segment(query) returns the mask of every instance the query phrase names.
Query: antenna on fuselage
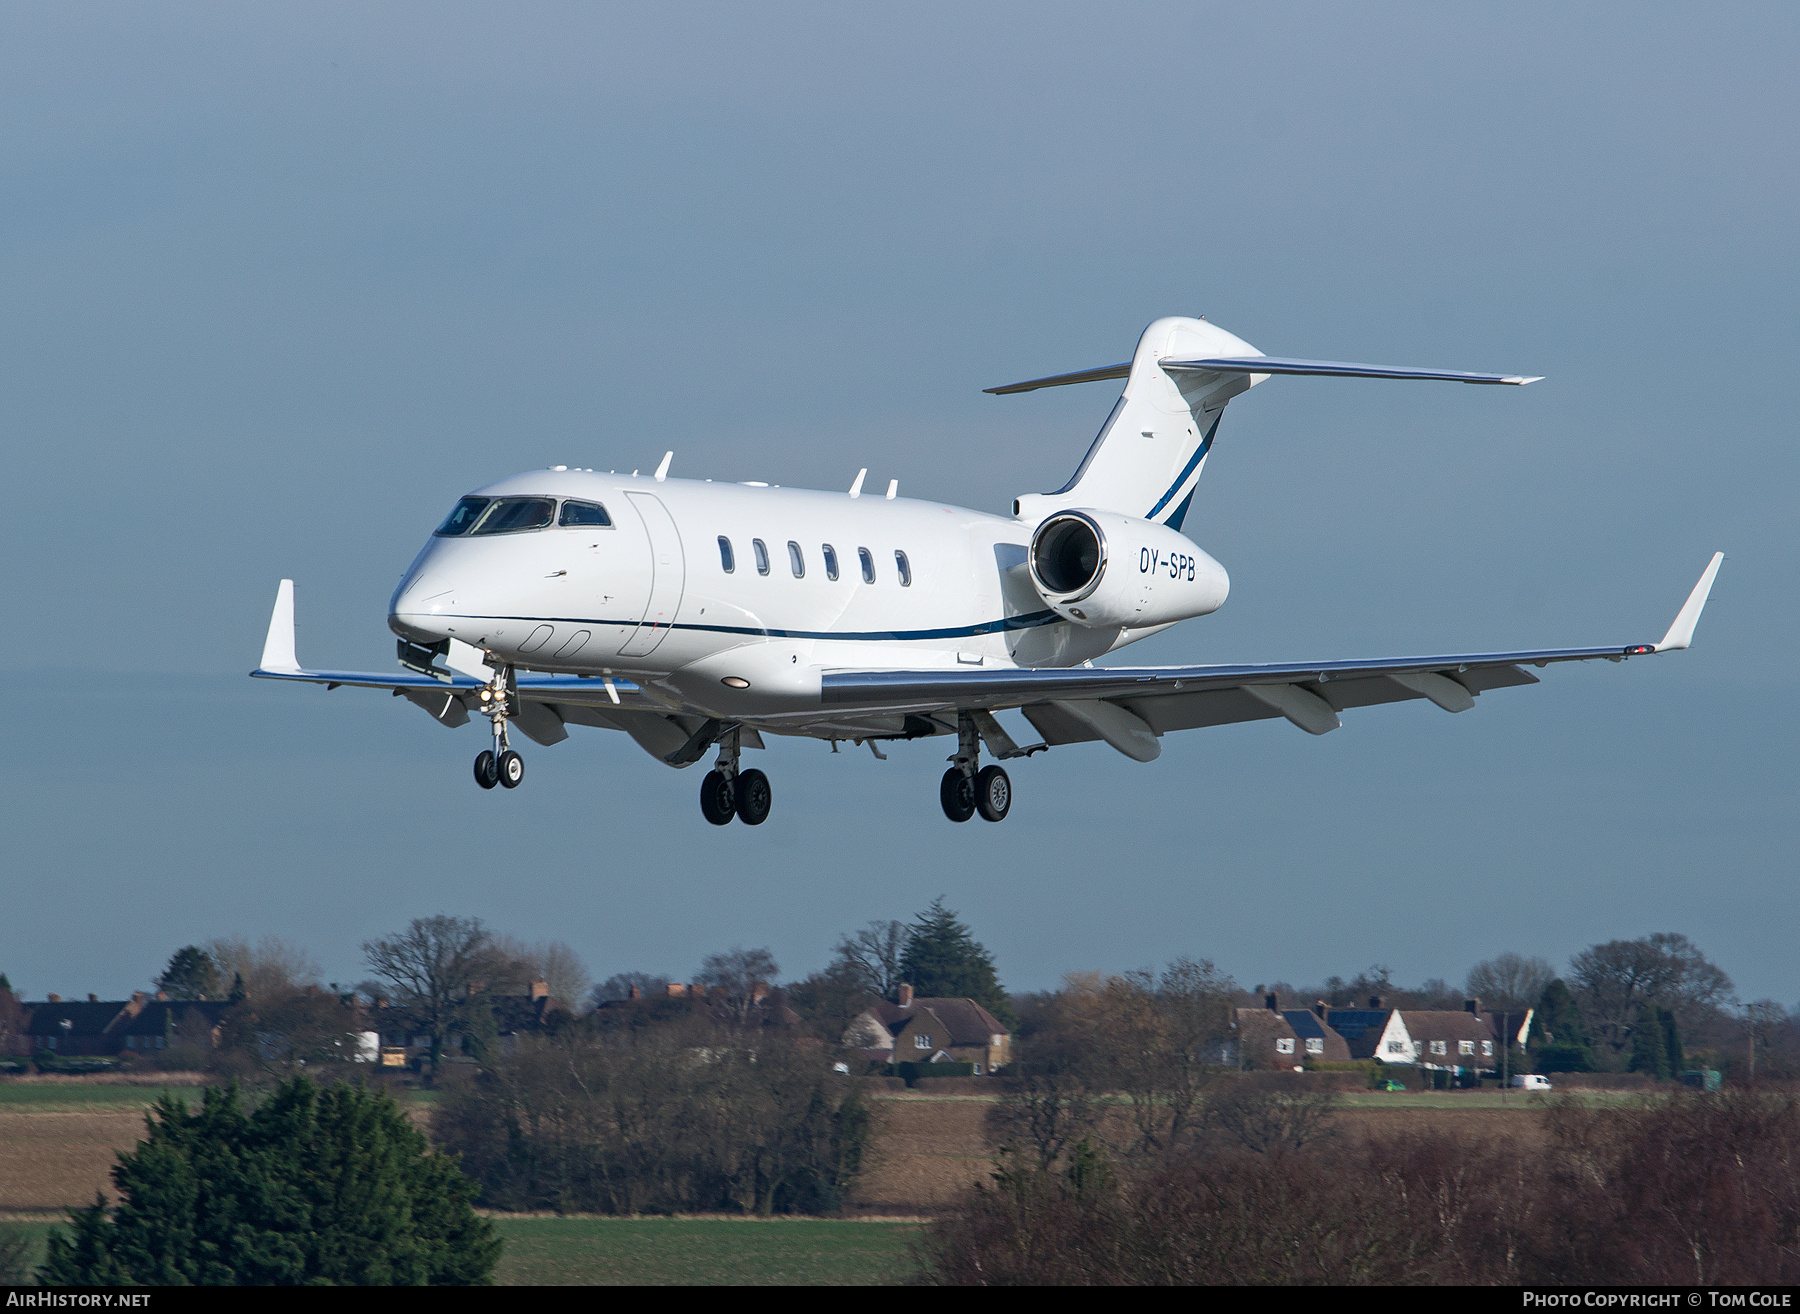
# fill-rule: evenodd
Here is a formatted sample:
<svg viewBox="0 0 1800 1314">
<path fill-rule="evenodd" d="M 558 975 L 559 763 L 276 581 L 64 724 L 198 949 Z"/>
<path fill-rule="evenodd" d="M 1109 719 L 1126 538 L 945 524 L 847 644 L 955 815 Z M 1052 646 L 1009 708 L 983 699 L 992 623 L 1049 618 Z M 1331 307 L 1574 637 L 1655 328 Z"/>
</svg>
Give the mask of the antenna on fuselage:
<svg viewBox="0 0 1800 1314">
<path fill-rule="evenodd" d="M 657 469 L 654 476 L 655 480 L 659 482 L 665 481 L 668 472 L 672 461 L 673 451 L 667 451 Z"/>
<path fill-rule="evenodd" d="M 891 479 L 886 494 L 886 500 L 893 500 L 897 497 L 898 479 Z"/>
<path fill-rule="evenodd" d="M 848 496 L 854 499 L 859 498 L 867 472 L 867 468 L 861 468 L 849 490 Z"/>
</svg>

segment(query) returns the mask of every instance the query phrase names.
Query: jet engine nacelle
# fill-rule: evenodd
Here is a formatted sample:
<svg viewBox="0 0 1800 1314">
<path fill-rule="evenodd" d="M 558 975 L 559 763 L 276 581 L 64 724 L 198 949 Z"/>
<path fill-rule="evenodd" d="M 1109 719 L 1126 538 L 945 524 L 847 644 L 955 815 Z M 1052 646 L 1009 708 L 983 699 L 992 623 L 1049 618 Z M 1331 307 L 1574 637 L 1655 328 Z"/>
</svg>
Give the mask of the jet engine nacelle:
<svg viewBox="0 0 1800 1314">
<path fill-rule="evenodd" d="M 1096 509 L 1069 509 L 1052 514 L 1036 528 L 1027 559 L 1033 584 L 1049 607 L 1073 623 L 1090 628 L 1138 628 L 1163 625 L 1213 612 L 1223 605 L 1229 592 L 1229 578 L 1224 568 L 1183 534 L 1165 525 Z"/>
</svg>

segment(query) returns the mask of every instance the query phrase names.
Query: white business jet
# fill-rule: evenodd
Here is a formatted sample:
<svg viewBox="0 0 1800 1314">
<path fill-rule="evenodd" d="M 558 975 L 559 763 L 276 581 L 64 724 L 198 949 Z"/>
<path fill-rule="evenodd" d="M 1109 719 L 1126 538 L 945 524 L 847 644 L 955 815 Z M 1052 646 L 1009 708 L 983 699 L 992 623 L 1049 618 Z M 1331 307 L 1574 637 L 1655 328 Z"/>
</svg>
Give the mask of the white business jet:
<svg viewBox="0 0 1800 1314">
<path fill-rule="evenodd" d="M 1149 325 L 1131 362 L 989 389 L 994 394 L 1121 378 L 1125 389 L 1077 471 L 1061 490 L 1019 496 L 1008 516 L 863 491 L 863 471 L 845 494 L 669 478 L 669 454 L 651 477 L 557 466 L 500 480 L 461 498 L 406 571 L 389 604 L 403 674 L 308 670 L 295 658 L 293 582 L 281 581 L 257 677 L 392 690 L 452 729 L 475 715 L 488 721 L 493 742 L 473 764 L 480 787 L 519 786 L 525 769 L 510 732 L 552 746 L 574 725 L 623 730 L 660 762 L 682 768 L 718 751 L 701 789 L 702 814 L 713 824 L 761 824 L 770 813 L 771 785 L 762 770 L 740 768 L 740 754 L 774 734 L 864 744 L 942 737 L 955 743 L 939 796 L 950 820 L 1003 820 L 1012 802 L 1008 774 L 996 763 L 1054 747 L 1098 740 L 1140 763 L 1154 760 L 1168 731 L 1279 717 L 1316 736 L 1338 728 L 1344 710 L 1419 698 L 1461 713 L 1486 691 L 1538 682 L 1526 668 L 1687 648 L 1723 556 L 1717 553 L 1658 644 L 1253 665 L 1094 667 L 1093 660 L 1226 602 L 1227 571 L 1183 533 L 1191 501 L 1228 401 L 1275 374 L 1524 385 L 1533 377 L 1273 358 L 1205 320 L 1171 317 Z M 1020 747 L 993 714 L 1018 708 L 1043 740 Z"/>
</svg>

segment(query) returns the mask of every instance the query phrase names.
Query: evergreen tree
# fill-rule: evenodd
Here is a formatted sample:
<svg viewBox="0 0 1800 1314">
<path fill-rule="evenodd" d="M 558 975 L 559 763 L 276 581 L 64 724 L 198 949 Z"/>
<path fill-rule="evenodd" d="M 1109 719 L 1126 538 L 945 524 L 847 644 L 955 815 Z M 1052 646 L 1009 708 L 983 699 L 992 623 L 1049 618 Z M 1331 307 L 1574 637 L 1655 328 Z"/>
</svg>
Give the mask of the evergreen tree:
<svg viewBox="0 0 1800 1314">
<path fill-rule="evenodd" d="M 1677 1076 L 1686 1066 L 1686 1058 L 1676 1019 L 1672 1010 L 1658 1008 L 1657 1014 L 1667 1055 L 1666 1063 L 1671 1076 Z"/>
<path fill-rule="evenodd" d="M 1631 1053 L 1629 1071 L 1648 1074 L 1660 1081 L 1670 1077 L 1668 1044 L 1659 1016 L 1660 1011 L 1650 1006 L 1640 1008 L 1630 1036 Z"/>
<path fill-rule="evenodd" d="M 1546 986 L 1533 1017 L 1527 1043 L 1534 1050 L 1537 1070 L 1544 1073 L 1565 1072 L 1593 1071 L 1593 1057 L 1587 1041 L 1581 1010 L 1573 994 L 1562 979 L 1556 978 Z"/>
<path fill-rule="evenodd" d="M 177 950 L 155 983 L 158 990 L 177 1000 L 218 999 L 223 994 L 217 968 L 211 956 L 197 946 L 190 945 Z"/>
<path fill-rule="evenodd" d="M 240 1104 L 237 1087 L 207 1090 L 197 1113 L 170 1097 L 158 1103 L 148 1121 L 148 1140 L 121 1156 L 112 1174 L 122 1202 L 109 1212 L 103 1201 L 73 1213 L 71 1232 L 52 1231 L 39 1281 L 49 1285 L 478 1285 L 488 1283 L 501 1243 L 469 1205 L 476 1189 L 448 1157 L 434 1152 L 388 1096 L 345 1084 L 322 1089 L 303 1077 L 280 1085 L 266 1103 L 249 1113 Z"/>
<path fill-rule="evenodd" d="M 1017 1021 L 997 976 L 990 952 L 972 938 L 968 927 L 944 906 L 941 896 L 910 925 L 900 965 L 902 981 L 912 984 L 917 995 L 929 997 L 965 997 L 974 999 L 1010 1029 Z"/>
</svg>

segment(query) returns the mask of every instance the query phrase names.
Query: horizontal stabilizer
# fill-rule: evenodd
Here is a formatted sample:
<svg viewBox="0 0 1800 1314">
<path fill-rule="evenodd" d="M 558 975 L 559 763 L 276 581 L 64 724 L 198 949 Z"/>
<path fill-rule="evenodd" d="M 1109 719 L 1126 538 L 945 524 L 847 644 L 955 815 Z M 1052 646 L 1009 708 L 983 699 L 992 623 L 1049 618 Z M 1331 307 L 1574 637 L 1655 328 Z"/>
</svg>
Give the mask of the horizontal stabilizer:
<svg viewBox="0 0 1800 1314">
<path fill-rule="evenodd" d="M 1538 381 L 1544 376 L 1523 376 L 1272 357 L 1229 357 L 1159 362 L 1163 370 L 1240 374 L 1352 377 L 1457 381 L 1474 384 L 1524 385 Z M 1044 386 L 1066 380 L 1058 379 L 996 391 L 1019 390 L 1029 386 Z M 1071 375 L 1066 381 L 1079 381 Z"/>
<path fill-rule="evenodd" d="M 1002 386 L 984 389 L 985 393 L 996 395 L 1014 394 L 1044 388 L 1089 382 L 1129 378 L 1132 363 L 1129 362 L 1053 376 Z"/>
</svg>

